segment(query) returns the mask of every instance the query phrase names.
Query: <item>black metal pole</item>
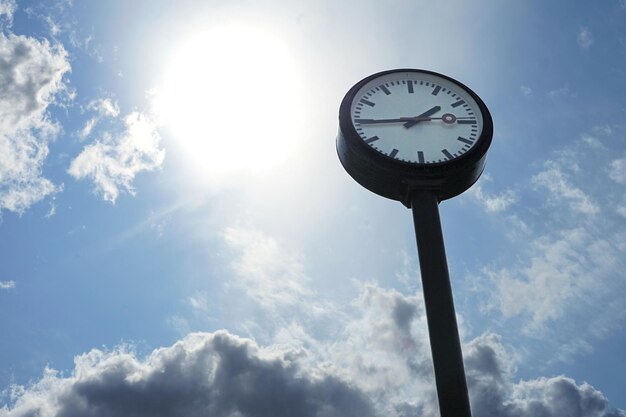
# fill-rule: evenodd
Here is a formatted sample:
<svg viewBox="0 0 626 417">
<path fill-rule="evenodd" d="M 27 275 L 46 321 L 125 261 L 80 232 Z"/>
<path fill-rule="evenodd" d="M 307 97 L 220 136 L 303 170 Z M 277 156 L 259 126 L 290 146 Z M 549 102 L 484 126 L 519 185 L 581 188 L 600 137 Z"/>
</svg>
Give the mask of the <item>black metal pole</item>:
<svg viewBox="0 0 626 417">
<path fill-rule="evenodd" d="M 438 198 L 433 192 L 419 191 L 413 194 L 411 202 L 417 243 L 428 326 L 441 417 L 471 417 L 471 413 L 458 331 L 446 258 L 438 207 Z"/>
</svg>

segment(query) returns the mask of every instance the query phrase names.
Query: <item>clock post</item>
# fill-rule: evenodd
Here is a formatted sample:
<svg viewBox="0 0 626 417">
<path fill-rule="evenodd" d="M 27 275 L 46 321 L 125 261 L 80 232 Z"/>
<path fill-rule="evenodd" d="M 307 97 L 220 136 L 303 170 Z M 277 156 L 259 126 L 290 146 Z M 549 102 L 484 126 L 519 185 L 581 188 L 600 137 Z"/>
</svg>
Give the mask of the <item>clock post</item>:
<svg viewBox="0 0 626 417">
<path fill-rule="evenodd" d="M 441 201 L 457 196 L 472 186 L 483 172 L 487 151 L 492 141 L 493 129 L 491 115 L 483 102 L 472 90 L 450 77 L 429 71 L 414 69 L 397 69 L 374 74 L 360 81 L 348 91 L 340 106 L 337 150 L 340 161 L 346 170 L 359 184 L 378 195 L 402 202 L 407 207 L 412 209 L 438 399 L 441 417 L 471 417 L 471 412 L 456 318 L 438 207 Z"/>
<path fill-rule="evenodd" d="M 412 208 L 419 258 L 426 312 L 440 411 L 441 417 L 470 417 L 471 415 L 461 348 L 445 251 L 436 195 L 427 191 L 416 191 L 412 197 Z"/>
</svg>

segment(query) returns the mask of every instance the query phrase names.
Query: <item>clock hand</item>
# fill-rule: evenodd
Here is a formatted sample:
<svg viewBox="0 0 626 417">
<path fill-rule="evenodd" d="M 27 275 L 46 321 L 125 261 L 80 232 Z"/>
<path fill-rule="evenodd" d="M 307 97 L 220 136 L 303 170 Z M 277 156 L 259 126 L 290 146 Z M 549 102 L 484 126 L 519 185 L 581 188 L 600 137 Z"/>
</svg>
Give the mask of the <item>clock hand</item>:
<svg viewBox="0 0 626 417">
<path fill-rule="evenodd" d="M 409 118 L 405 118 L 403 119 L 404 121 L 409 120 L 420 119 L 420 121 L 423 120 L 445 120 L 449 118 L 451 119 L 451 117 L 449 117 L 454 115 L 444 115 L 444 117 L 437 117 L 419 118 L 415 118 L 413 117 Z M 473 116 L 468 116 L 466 117 L 455 117 L 455 120 L 466 119 L 473 119 L 477 118 Z"/>
<path fill-rule="evenodd" d="M 440 117 L 424 117 L 420 116 L 410 117 L 404 117 L 389 119 L 354 119 L 354 123 L 365 124 L 382 124 L 389 123 L 412 122 L 417 122 L 435 120 L 442 120 L 446 123 L 453 123 L 457 120 L 466 119 L 476 119 L 472 116 L 462 117 L 457 117 L 451 114 L 447 113 Z"/>
<path fill-rule="evenodd" d="M 412 120 L 415 118 L 411 117 L 402 117 L 404 118 L 386 119 L 354 119 L 354 122 L 362 124 L 367 124 L 388 123 L 394 123 L 405 122 L 408 120 Z"/>
<path fill-rule="evenodd" d="M 430 116 L 441 110 L 441 106 L 435 106 L 433 107 L 427 111 L 417 116 L 411 120 L 407 122 L 402 125 L 406 128 L 409 128 L 423 120 L 428 120 Z"/>
</svg>

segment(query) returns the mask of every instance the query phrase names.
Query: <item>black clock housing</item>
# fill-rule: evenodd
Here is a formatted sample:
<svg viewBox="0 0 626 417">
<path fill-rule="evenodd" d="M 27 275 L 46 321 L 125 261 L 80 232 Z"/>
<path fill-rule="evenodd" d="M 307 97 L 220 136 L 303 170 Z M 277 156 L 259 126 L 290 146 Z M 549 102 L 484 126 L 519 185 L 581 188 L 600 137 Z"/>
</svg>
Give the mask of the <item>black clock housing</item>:
<svg viewBox="0 0 626 417">
<path fill-rule="evenodd" d="M 434 193 L 440 201 L 454 197 L 469 189 L 478 179 L 483 171 L 487 152 L 493 136 L 493 125 L 491 116 L 484 102 L 471 90 L 463 84 L 447 76 L 430 71 L 417 69 L 395 69 L 374 74 L 361 80 L 350 89 L 341 102 L 339 113 L 339 129 L 336 146 L 340 161 L 349 175 L 365 188 L 381 196 L 399 201 L 410 208 L 412 192 L 419 190 L 427 190 Z M 459 157 L 438 163 L 419 164 L 395 159 L 382 154 L 366 144 L 358 134 L 351 118 L 350 109 L 357 93 L 366 83 L 380 76 L 395 72 L 431 74 L 448 80 L 469 94 L 477 103 L 483 119 L 483 128 L 474 146 Z"/>
</svg>

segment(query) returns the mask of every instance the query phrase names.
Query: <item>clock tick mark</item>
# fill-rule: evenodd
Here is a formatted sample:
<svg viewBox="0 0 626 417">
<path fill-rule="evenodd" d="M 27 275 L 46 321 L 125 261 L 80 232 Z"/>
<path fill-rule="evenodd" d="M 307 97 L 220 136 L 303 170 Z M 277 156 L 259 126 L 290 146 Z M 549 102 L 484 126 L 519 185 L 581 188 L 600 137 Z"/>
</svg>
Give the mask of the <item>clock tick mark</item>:
<svg viewBox="0 0 626 417">
<path fill-rule="evenodd" d="M 433 90 L 431 94 L 435 96 L 440 92 L 442 87 L 440 86 L 436 86 L 434 90 Z"/>
<path fill-rule="evenodd" d="M 469 139 L 462 137 L 459 136 L 457 139 L 459 141 L 468 144 L 468 145 L 472 145 L 473 143 L 473 141 Z"/>
<path fill-rule="evenodd" d="M 408 88 L 408 92 L 409 94 L 413 94 L 414 93 L 414 89 L 413 82 L 412 80 L 408 80 L 407 83 Z"/>
<path fill-rule="evenodd" d="M 464 100 L 460 100 L 456 102 L 452 104 L 451 103 L 451 107 L 455 108 L 465 103 L 465 101 Z"/>
<path fill-rule="evenodd" d="M 398 153 L 399 152 L 397 148 L 396 150 L 395 147 L 389 154 L 390 157 L 395 158 L 395 157 Z"/>
<path fill-rule="evenodd" d="M 379 138 L 378 136 L 373 136 L 373 137 L 366 139 L 365 142 L 369 144 L 370 143 L 372 143 L 380 139 Z"/>
<path fill-rule="evenodd" d="M 370 101 L 365 99 L 361 99 L 360 102 L 367 105 L 371 107 L 374 107 L 375 105 L 376 104 Z"/>
<path fill-rule="evenodd" d="M 391 92 L 386 86 L 382 85 L 379 86 L 381 90 L 386 94 L 384 95 L 390 95 L 391 93 Z"/>
<path fill-rule="evenodd" d="M 417 151 L 418 158 L 418 162 L 423 164 L 425 161 L 424 155 L 423 151 Z"/>
<path fill-rule="evenodd" d="M 446 149 L 443 149 L 441 152 L 446 156 L 448 160 L 453 159 L 453 155 Z"/>
</svg>

